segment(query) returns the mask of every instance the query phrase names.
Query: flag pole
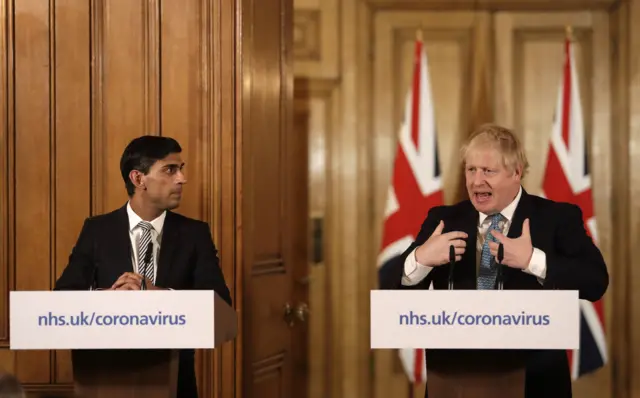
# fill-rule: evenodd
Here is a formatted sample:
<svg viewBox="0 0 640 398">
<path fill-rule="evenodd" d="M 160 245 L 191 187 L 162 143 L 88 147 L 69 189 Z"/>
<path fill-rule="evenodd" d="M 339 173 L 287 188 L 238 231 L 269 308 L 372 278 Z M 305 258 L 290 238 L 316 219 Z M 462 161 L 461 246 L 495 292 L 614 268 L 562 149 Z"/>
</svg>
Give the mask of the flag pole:
<svg viewBox="0 0 640 398">
<path fill-rule="evenodd" d="M 567 25 L 565 28 L 566 38 L 567 40 L 572 41 L 573 41 L 573 30 L 571 25 Z"/>
<path fill-rule="evenodd" d="M 408 398 L 414 398 L 414 395 L 415 383 L 410 380 L 408 382 Z M 422 28 L 421 26 L 416 29 L 416 42 L 423 43 L 423 35 Z"/>
</svg>

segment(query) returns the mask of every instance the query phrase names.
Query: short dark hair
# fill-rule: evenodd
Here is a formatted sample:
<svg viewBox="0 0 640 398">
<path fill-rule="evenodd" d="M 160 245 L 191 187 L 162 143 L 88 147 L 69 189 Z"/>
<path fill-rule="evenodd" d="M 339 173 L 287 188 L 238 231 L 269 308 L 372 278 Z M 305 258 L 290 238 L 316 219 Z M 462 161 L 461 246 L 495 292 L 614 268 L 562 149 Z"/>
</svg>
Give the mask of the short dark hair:
<svg viewBox="0 0 640 398">
<path fill-rule="evenodd" d="M 147 174 L 152 166 L 158 161 L 173 153 L 180 153 L 182 150 L 180 145 L 174 138 L 147 135 L 136 138 L 129 143 L 123 152 L 120 163 L 120 170 L 127 192 L 130 197 L 135 193 L 135 187 L 128 176 L 133 169 Z"/>
</svg>

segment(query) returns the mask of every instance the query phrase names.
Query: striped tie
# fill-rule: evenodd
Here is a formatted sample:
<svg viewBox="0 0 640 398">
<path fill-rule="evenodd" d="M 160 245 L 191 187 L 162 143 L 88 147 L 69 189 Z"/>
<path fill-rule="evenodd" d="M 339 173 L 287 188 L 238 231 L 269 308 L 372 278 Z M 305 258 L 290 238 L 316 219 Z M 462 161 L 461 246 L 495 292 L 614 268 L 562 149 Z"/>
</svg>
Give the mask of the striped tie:
<svg viewBox="0 0 640 398">
<path fill-rule="evenodd" d="M 496 242 L 496 240 L 490 232 L 494 230 L 499 230 L 499 223 L 503 218 L 502 214 L 499 213 L 489 216 L 490 224 L 481 252 L 481 258 L 477 283 L 479 290 L 488 289 L 493 289 L 497 272 L 497 267 L 494 261 L 492 261 L 492 256 L 490 252 L 489 241 Z"/>
<path fill-rule="evenodd" d="M 138 273 L 146 277 L 152 282 L 154 282 L 153 252 L 153 246 L 151 241 L 152 237 L 151 232 L 154 229 L 151 223 L 142 220 L 138 225 L 143 231 L 138 244 L 138 254 L 139 252 L 138 261 Z"/>
</svg>

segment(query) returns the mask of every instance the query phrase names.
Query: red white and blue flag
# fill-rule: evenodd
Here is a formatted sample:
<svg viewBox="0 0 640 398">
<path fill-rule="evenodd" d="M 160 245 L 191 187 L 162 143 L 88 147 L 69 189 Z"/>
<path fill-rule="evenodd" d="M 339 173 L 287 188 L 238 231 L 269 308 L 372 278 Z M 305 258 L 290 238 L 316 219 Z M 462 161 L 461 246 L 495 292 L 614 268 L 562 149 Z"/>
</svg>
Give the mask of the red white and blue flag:
<svg viewBox="0 0 640 398">
<path fill-rule="evenodd" d="M 544 196 L 552 200 L 573 203 L 582 209 L 586 230 L 597 245 L 598 241 L 591 186 L 591 180 L 579 87 L 571 40 L 567 38 L 565 45 L 565 57 L 563 75 L 558 94 L 545 173 L 542 186 Z M 567 351 L 573 380 L 603 367 L 607 360 L 607 351 L 604 326 L 603 300 L 593 303 L 581 299 L 580 345 L 578 350 Z"/>
<path fill-rule="evenodd" d="M 443 204 L 443 192 L 436 137 L 436 126 L 426 54 L 421 40 L 417 40 L 415 44 L 413 83 L 406 99 L 404 118 L 400 130 L 393 171 L 392 182 L 388 190 L 382 238 L 382 245 L 378 260 L 379 279 L 384 280 L 388 265 L 395 261 L 398 261 L 399 257 L 415 239 L 418 231 L 430 208 Z M 399 353 L 402 364 L 411 382 L 420 383 L 427 381 L 423 349 L 401 349 Z"/>
</svg>

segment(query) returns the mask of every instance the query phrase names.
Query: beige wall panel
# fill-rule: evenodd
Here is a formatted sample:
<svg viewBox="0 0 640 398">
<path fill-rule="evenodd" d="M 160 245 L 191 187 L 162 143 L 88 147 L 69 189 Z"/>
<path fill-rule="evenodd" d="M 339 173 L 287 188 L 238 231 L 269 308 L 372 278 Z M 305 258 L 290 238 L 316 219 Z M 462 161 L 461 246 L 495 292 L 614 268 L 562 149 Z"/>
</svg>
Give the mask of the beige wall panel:
<svg viewBox="0 0 640 398">
<path fill-rule="evenodd" d="M 303 77 L 325 79 L 336 79 L 339 75 L 340 64 L 339 51 L 340 32 L 339 28 L 340 16 L 340 0 L 295 0 L 294 4 L 293 49 L 295 57 L 294 69 L 297 77 Z"/>
</svg>

